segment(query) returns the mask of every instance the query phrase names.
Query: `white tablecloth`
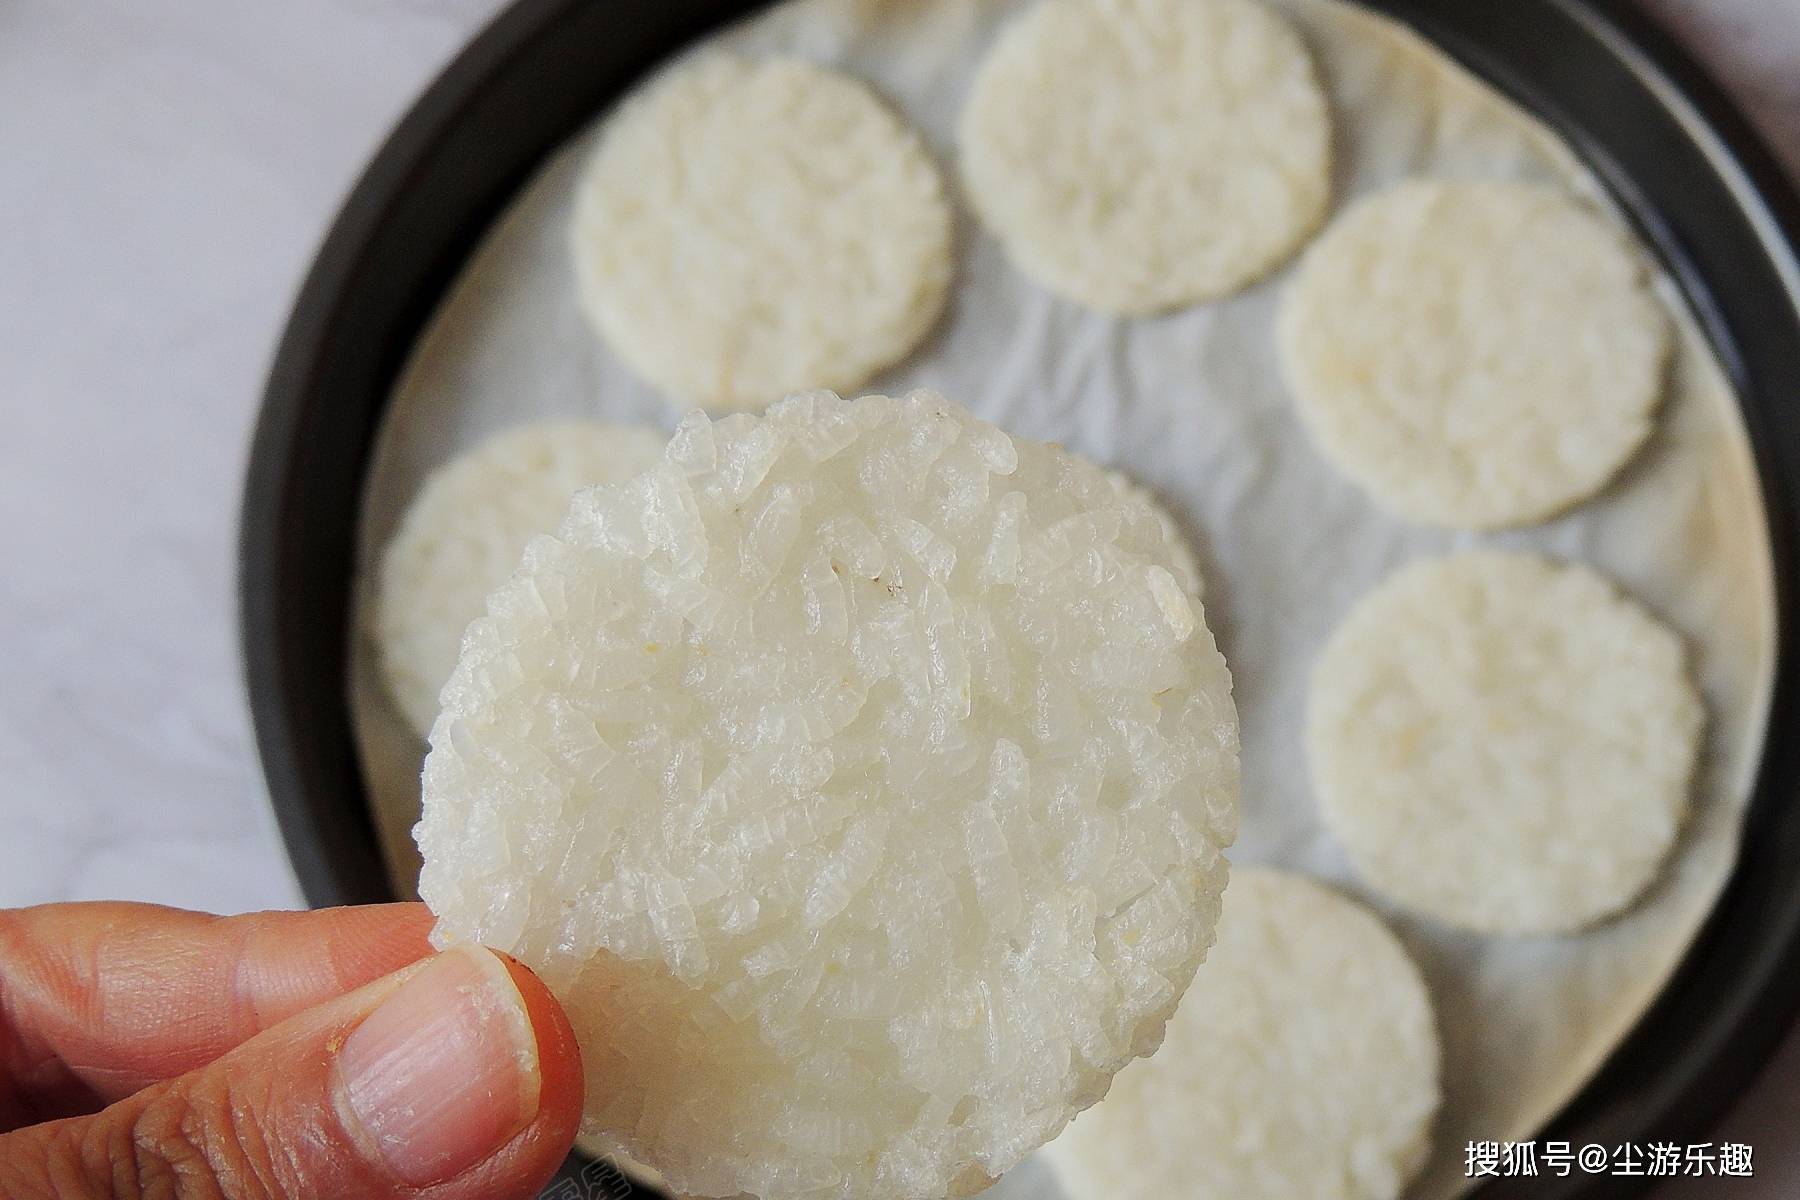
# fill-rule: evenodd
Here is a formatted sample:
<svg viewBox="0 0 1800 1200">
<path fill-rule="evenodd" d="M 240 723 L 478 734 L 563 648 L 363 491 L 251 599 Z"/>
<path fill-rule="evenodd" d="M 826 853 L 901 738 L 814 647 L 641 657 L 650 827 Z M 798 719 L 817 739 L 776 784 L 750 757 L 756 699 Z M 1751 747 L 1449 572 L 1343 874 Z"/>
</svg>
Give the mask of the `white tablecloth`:
<svg viewBox="0 0 1800 1200">
<path fill-rule="evenodd" d="M 10 377 L 0 388 L 0 864 L 0 906 L 86 898 L 143 899 L 221 912 L 300 903 L 257 773 L 235 652 L 234 534 L 244 455 L 267 363 L 298 281 L 347 186 L 409 100 L 499 4 L 497 0 L 156 0 L 7 0 L 0 9 L 0 355 Z M 1651 6 L 1709 63 L 1800 173 L 1800 0 L 1651 0 Z M 1725 1188 L 1717 1179 L 1665 1187 L 1658 1200 L 1775 1200 L 1800 1194 L 1800 1132 L 1789 1116 L 1800 1099 L 1800 1036 L 1795 1036 L 1716 1136 L 1755 1144 L 1756 1179 Z"/>
</svg>

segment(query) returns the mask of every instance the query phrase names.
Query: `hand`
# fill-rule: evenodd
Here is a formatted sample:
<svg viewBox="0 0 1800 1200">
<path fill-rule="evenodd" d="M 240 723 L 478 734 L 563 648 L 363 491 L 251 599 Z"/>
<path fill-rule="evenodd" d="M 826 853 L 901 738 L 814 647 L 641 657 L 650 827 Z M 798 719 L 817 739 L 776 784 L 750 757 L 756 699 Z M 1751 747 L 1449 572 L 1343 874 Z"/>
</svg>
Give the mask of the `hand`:
<svg viewBox="0 0 1800 1200">
<path fill-rule="evenodd" d="M 389 1200 L 524 1200 L 544 1185 L 571 1146 L 583 1098 L 580 1063 L 569 1023 L 542 983 L 520 964 L 474 946 L 434 955 L 426 939 L 431 919 L 421 905 L 392 905 L 221 918 L 146 905 L 97 902 L 0 911 L 0 1200 Z"/>
</svg>

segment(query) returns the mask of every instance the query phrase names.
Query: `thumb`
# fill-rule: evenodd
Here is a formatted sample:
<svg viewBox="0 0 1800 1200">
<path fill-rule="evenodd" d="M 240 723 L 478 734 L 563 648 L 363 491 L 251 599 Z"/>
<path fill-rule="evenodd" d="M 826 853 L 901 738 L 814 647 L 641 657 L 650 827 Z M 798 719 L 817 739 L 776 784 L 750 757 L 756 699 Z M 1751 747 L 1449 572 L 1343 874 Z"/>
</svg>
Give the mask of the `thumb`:
<svg viewBox="0 0 1800 1200">
<path fill-rule="evenodd" d="M 307 1200 L 321 1196 L 354 1196 L 362 1200 L 508 1200 L 535 1196 L 569 1150 L 579 1116 L 582 1090 L 578 1053 L 566 1017 L 540 981 L 523 967 L 479 946 L 455 948 L 278 1024 L 201 1069 L 144 1090 L 93 1115 L 33 1126 L 0 1136 L 0 1200 L 31 1200 L 53 1196 L 70 1200 Z"/>
</svg>

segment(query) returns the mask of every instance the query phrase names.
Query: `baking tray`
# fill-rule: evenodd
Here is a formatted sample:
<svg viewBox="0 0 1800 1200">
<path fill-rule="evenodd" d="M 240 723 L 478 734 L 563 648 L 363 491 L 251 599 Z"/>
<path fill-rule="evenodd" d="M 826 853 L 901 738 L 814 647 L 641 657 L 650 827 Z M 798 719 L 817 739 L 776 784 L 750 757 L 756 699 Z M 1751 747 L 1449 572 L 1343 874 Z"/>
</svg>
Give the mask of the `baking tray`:
<svg viewBox="0 0 1800 1200">
<path fill-rule="evenodd" d="M 742 0 L 517 0 L 437 78 L 387 140 L 345 202 L 301 290 L 273 365 L 250 455 L 240 535 L 240 624 L 247 685 L 263 769 L 282 834 L 308 902 L 316 906 L 393 900 L 354 750 L 347 697 L 355 536 L 365 474 L 382 413 L 414 342 L 479 239 L 544 159 L 671 52 L 762 5 Z M 1794 652 L 1796 519 L 1800 501 L 1800 198 L 1742 117 L 1679 47 L 1623 0 L 1365 0 L 1369 7 L 1406 23 L 1555 129 L 1589 165 L 1684 293 L 1741 401 L 1765 495 L 1775 573 L 1778 647 L 1769 733 L 1736 867 L 1717 906 L 1654 1007 L 1540 1137 L 1583 1144 L 1698 1140 L 1766 1060 L 1800 1007 L 1800 747 L 1783 736 L 1796 717 L 1800 671 Z M 1489 1182 L 1480 1197 L 1593 1198 L 1637 1195 L 1654 1179 L 1575 1175 Z M 573 1194 L 630 1194 L 622 1180 L 591 1175 Z"/>
</svg>

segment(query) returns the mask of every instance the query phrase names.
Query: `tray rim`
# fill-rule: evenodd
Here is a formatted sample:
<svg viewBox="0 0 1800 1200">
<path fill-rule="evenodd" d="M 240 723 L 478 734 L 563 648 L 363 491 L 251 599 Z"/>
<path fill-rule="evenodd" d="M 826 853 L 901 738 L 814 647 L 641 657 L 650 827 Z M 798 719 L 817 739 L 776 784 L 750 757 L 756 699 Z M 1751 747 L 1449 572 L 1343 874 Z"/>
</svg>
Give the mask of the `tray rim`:
<svg viewBox="0 0 1800 1200">
<path fill-rule="evenodd" d="M 476 241 L 533 167 L 598 106 L 579 102 L 576 114 L 531 115 L 500 83 L 528 57 L 560 65 L 556 38 L 599 13 L 609 32 L 633 31 L 640 45 L 617 56 L 643 69 L 692 38 L 758 8 L 759 0 L 663 0 L 651 7 L 620 0 L 513 0 L 432 82 L 378 150 L 342 205 L 300 290 L 273 361 L 251 445 L 241 504 L 238 597 L 242 667 L 262 770 L 282 838 L 309 905 L 393 899 L 376 845 L 346 715 L 305 701 L 306 683 L 324 673 L 344 709 L 351 538 L 342 513 L 354 513 L 386 388 L 357 414 L 350 456 L 325 454 L 317 440 L 343 436 L 328 418 L 333 366 L 345 360 L 391 385 L 412 345 L 367 347 L 354 321 L 356 297 L 383 286 L 382 267 L 434 238 L 431 262 L 414 263 L 411 299 L 390 306 L 415 337 Z M 1679 257 L 1668 264 L 1739 390 L 1765 500 L 1776 593 L 1776 673 L 1755 797 L 1745 820 L 1743 849 L 1724 892 L 1659 998 L 1540 1137 L 1575 1141 L 1694 1140 L 1752 1080 L 1800 1011 L 1800 880 L 1782 880 L 1800 864 L 1800 815 L 1781 820 L 1783 805 L 1800 796 L 1800 746 L 1779 737 L 1800 708 L 1800 664 L 1795 657 L 1795 517 L 1800 514 L 1800 428 L 1783 436 L 1772 412 L 1751 412 L 1735 348 L 1739 335 Z M 1687 50 L 1627 0 L 1352 0 L 1405 23 L 1558 128 L 1612 189 L 1631 187 L 1588 156 L 1606 151 L 1550 112 L 1470 30 L 1486 20 L 1561 19 L 1602 45 L 1678 124 L 1751 227 L 1800 331 L 1800 193 L 1750 123 Z M 493 135 L 509 121 L 564 126 L 541 137 L 503 184 L 468 189 L 458 200 L 460 234 L 424 229 L 410 246 L 395 224 L 426 225 L 415 193 L 438 173 L 457 139 Z M 1481 1197 L 1614 1197 L 1640 1194 L 1654 1179 L 1577 1175 L 1486 1184 Z M 333 483 L 325 504 L 309 504 L 300 485 L 311 477 Z M 1707 980 L 1727 969 L 1737 986 L 1722 996 Z M 322 592 L 343 602 L 309 610 L 301 601 Z M 1640 229 L 1663 252 L 1667 230 Z M 1760 931 L 1749 943 L 1735 933 L 1747 923 Z M 1625 197 L 1627 211 L 1641 223 L 1646 212 Z"/>
</svg>

